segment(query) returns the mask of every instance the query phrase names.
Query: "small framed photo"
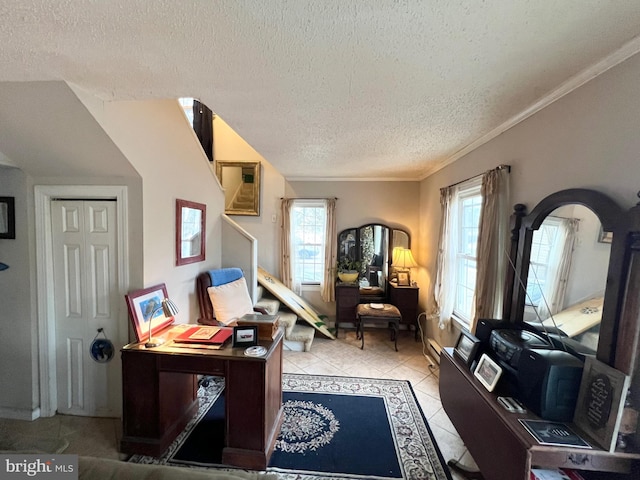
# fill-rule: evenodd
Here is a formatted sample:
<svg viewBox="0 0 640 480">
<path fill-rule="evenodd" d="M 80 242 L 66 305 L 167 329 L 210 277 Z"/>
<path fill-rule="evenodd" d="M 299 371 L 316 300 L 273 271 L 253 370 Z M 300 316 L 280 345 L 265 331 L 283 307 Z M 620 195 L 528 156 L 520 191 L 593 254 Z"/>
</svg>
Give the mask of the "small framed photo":
<svg viewBox="0 0 640 480">
<path fill-rule="evenodd" d="M 173 323 L 174 318 L 165 316 L 161 305 L 163 300 L 168 297 L 165 283 L 147 288 L 130 292 L 125 295 L 129 316 L 136 338 L 136 342 L 148 341 L 149 333 L 149 322 L 151 322 L 151 336 Z"/>
<path fill-rule="evenodd" d="M 483 353 L 474 372 L 474 375 L 489 392 L 492 392 L 497 384 L 502 372 L 502 368 L 487 355 Z"/>
<path fill-rule="evenodd" d="M 475 360 L 481 343 L 479 339 L 466 330 L 462 330 L 455 347 L 454 351 L 454 355 L 464 362 L 468 369 Z"/>
<path fill-rule="evenodd" d="M 409 286 L 410 284 L 409 273 L 407 272 L 399 272 L 397 273 L 397 277 L 398 285 L 401 286 Z"/>
<path fill-rule="evenodd" d="M 15 197 L 0 197 L 0 239 L 15 239 Z"/>
<path fill-rule="evenodd" d="M 607 232 L 603 230 L 601 225 L 599 232 L 598 239 L 599 244 L 600 243 L 606 243 L 611 244 L 613 239 L 613 232 Z"/>
<path fill-rule="evenodd" d="M 257 345 L 258 341 L 258 326 L 234 326 L 233 329 L 233 347 L 248 347 Z"/>
</svg>

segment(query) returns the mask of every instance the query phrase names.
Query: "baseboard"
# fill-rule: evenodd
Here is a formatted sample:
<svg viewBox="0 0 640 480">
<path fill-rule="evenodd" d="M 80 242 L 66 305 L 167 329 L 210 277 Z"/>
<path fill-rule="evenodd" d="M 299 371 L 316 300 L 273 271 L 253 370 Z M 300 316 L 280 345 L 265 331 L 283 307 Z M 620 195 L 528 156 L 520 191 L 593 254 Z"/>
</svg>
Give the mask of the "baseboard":
<svg viewBox="0 0 640 480">
<path fill-rule="evenodd" d="M 440 354 L 441 356 L 442 347 L 433 339 L 428 339 L 429 351 L 430 356 L 439 364 L 440 364 Z"/>
<path fill-rule="evenodd" d="M 32 410 L 15 408 L 0 407 L 0 418 L 19 420 L 32 421 L 40 417 L 40 408 L 36 408 Z"/>
</svg>

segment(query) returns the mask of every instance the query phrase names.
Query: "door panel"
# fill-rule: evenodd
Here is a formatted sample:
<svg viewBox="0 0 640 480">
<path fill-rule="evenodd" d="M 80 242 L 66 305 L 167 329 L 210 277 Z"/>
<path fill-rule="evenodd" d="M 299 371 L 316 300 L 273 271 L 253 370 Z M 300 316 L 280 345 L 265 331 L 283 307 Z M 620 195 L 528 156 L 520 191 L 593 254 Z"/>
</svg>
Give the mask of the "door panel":
<svg viewBox="0 0 640 480">
<path fill-rule="evenodd" d="M 101 416 L 115 416 L 119 411 L 120 378 L 119 373 L 120 363 L 117 354 L 109 363 L 97 363 L 90 357 L 90 345 L 101 327 L 111 340 L 119 339 L 118 322 L 118 308 L 116 203 L 111 201 L 83 201 L 62 200 L 52 202 L 52 217 L 55 299 L 58 412 L 67 414 Z"/>
</svg>

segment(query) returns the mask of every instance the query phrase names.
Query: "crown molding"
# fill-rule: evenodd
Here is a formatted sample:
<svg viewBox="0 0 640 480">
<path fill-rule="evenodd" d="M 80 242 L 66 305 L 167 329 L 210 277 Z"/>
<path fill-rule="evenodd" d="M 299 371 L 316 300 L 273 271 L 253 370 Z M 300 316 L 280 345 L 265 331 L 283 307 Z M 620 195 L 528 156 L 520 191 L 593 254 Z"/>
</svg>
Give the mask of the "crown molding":
<svg viewBox="0 0 640 480">
<path fill-rule="evenodd" d="M 570 78 L 555 89 L 497 127 L 456 152 L 438 165 L 426 170 L 425 174 L 418 180 L 423 180 L 498 136 L 543 109 L 602 74 L 640 52 L 640 36 L 637 36 L 606 57 Z"/>
</svg>

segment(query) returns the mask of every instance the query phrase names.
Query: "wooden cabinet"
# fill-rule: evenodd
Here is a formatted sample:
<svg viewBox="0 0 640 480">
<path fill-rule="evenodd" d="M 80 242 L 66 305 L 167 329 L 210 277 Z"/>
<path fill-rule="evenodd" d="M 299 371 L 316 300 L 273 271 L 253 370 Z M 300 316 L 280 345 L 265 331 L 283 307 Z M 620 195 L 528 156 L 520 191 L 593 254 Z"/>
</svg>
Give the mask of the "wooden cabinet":
<svg viewBox="0 0 640 480">
<path fill-rule="evenodd" d="M 349 323 L 355 325 L 356 319 L 356 307 L 360 302 L 359 285 L 356 283 L 346 283 L 338 282 L 336 285 L 336 319 L 335 323 L 336 337 L 338 336 L 339 323 Z"/>
<path fill-rule="evenodd" d="M 417 322 L 419 289 L 418 287 L 410 286 L 398 286 L 392 283 L 389 283 L 389 303 L 396 306 L 399 309 L 402 316 L 402 324 L 415 328 L 416 338 L 418 337 L 418 326 Z"/>
</svg>

